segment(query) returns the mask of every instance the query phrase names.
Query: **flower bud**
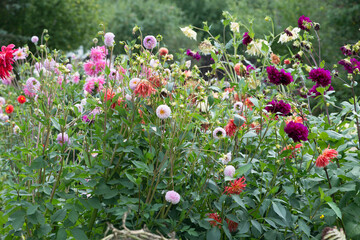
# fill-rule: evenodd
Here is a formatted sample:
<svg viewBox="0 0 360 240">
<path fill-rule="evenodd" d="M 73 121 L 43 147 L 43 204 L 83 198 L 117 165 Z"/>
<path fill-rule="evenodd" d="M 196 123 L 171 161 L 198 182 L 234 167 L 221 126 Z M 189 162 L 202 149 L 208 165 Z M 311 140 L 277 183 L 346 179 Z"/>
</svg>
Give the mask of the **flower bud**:
<svg viewBox="0 0 360 240">
<path fill-rule="evenodd" d="M 98 39 L 97 38 L 93 38 L 93 40 L 92 40 L 94 44 L 97 44 L 98 43 Z"/>
</svg>

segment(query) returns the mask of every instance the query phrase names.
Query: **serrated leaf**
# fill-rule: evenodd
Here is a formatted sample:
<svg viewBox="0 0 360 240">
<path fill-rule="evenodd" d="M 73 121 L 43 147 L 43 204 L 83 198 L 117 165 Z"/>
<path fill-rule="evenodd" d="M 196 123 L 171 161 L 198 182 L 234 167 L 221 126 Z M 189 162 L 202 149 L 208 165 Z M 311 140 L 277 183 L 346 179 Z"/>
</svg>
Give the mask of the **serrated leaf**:
<svg viewBox="0 0 360 240">
<path fill-rule="evenodd" d="M 50 217 L 52 223 L 53 222 L 59 222 L 63 220 L 65 218 L 66 214 L 66 209 L 60 209 L 57 211 Z"/>
<path fill-rule="evenodd" d="M 60 228 L 57 234 L 56 240 L 66 240 L 67 238 L 67 233 L 65 229 L 61 228 L 61 230 Z"/>
<path fill-rule="evenodd" d="M 88 240 L 88 239 L 83 230 L 79 228 L 73 228 L 75 229 L 71 229 L 71 232 L 73 236 L 76 240 Z"/>
</svg>

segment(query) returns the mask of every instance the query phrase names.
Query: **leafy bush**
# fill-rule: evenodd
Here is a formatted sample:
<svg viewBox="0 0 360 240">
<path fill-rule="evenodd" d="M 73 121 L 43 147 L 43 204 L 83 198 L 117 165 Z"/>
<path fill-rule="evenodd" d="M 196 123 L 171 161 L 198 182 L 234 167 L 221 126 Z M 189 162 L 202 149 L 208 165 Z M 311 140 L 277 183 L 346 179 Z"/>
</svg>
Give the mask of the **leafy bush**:
<svg viewBox="0 0 360 240">
<path fill-rule="evenodd" d="M 29 239 L 101 239 L 110 223 L 117 228 L 138 229 L 146 227 L 151 232 L 165 236 L 175 235 L 178 239 L 312 239 L 336 233 L 340 239 L 344 239 L 344 230 L 348 238 L 356 239 L 360 236 L 359 168 L 358 164 L 360 139 L 359 130 L 358 100 L 355 94 L 347 101 L 338 103 L 330 84 L 339 80 L 336 71 L 328 70 L 310 41 L 318 35 L 317 25 L 302 15 L 302 30 L 290 28 L 285 32 L 276 33 L 274 29 L 263 39 L 256 36 L 251 23 L 245 25 L 224 11 L 223 27 L 231 37 L 230 41 L 222 42 L 212 34 L 208 26 L 181 28 L 185 35 L 194 40 L 200 30 L 208 36 L 194 49 L 179 54 L 179 61 L 173 61 L 173 53 L 162 47 L 161 37 L 145 36 L 137 26 L 134 30 L 141 40 L 127 41 L 125 45 L 116 46 L 113 33 L 102 32 L 100 41 L 92 48 L 89 58 L 82 60 L 73 55 L 71 62 L 58 51 L 50 51 L 47 40 L 32 53 L 27 48 L 14 50 L 12 46 L 2 47 L 0 72 L 3 83 L 1 92 L 8 92 L 0 102 L 3 112 L 0 116 L 1 134 L 1 193 L 0 230 L 2 239 L 24 238 Z M 354 92 L 359 72 L 360 64 L 357 60 L 360 48 L 359 43 L 350 46 L 350 56 L 342 62 L 351 72 L 343 84 Z M 285 57 L 272 54 L 272 44 L 281 38 L 284 47 L 296 41 L 296 49 Z M 211 61 L 207 75 L 211 80 L 204 80 L 197 65 L 197 49 Z M 113 56 L 116 48 L 125 48 L 125 55 Z M 224 78 L 216 79 L 218 69 L 224 73 Z M 305 87 L 306 82 L 314 87 L 309 92 Z M 330 112 L 328 106 L 334 106 L 338 111 Z M 313 97 L 317 105 L 310 102 Z"/>
</svg>

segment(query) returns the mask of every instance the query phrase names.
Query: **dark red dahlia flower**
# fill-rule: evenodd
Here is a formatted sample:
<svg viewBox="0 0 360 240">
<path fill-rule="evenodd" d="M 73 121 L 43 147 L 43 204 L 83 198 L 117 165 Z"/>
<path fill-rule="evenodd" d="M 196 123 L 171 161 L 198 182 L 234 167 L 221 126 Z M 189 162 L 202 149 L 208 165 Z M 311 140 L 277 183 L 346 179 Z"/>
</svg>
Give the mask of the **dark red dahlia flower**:
<svg viewBox="0 0 360 240">
<path fill-rule="evenodd" d="M 251 43 L 253 39 L 249 36 L 248 32 L 245 32 L 243 36 L 243 38 L 242 43 L 246 46 L 250 43 Z"/>
<path fill-rule="evenodd" d="M 308 31 L 310 30 L 311 22 L 312 22 L 309 18 L 304 16 L 303 14 L 298 20 L 298 27 L 303 30 Z"/>
<path fill-rule="evenodd" d="M 309 78 L 314 82 L 316 82 L 316 84 L 320 86 L 325 87 L 331 84 L 331 74 L 329 70 L 326 70 L 322 68 L 317 68 L 319 69 L 312 69 L 309 74 Z"/>
<path fill-rule="evenodd" d="M 275 115 L 280 115 L 285 116 L 290 114 L 291 107 L 290 104 L 285 103 L 283 100 L 278 101 L 274 100 L 270 101 L 265 108 L 268 112 L 275 113 L 277 114 Z"/>
<path fill-rule="evenodd" d="M 288 136 L 294 140 L 294 142 L 307 141 L 308 139 L 308 131 L 307 127 L 300 123 L 296 123 L 292 121 L 288 123 L 284 129 L 284 130 L 288 135 Z"/>
</svg>

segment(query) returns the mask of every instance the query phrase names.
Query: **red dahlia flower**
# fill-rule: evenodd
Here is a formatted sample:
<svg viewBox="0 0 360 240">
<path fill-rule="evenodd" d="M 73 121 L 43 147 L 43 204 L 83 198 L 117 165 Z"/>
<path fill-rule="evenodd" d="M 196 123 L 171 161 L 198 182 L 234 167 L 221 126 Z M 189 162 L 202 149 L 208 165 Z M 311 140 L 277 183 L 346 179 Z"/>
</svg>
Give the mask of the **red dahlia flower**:
<svg viewBox="0 0 360 240">
<path fill-rule="evenodd" d="M 212 226 L 217 227 L 220 229 L 221 227 L 222 220 L 218 214 L 219 213 L 209 213 L 207 217 L 215 220 L 210 220 L 209 222 Z"/>
<path fill-rule="evenodd" d="M 9 105 L 5 108 L 5 112 L 9 114 L 11 114 L 13 112 L 14 108 L 12 105 Z"/>
<path fill-rule="evenodd" d="M 150 96 L 153 93 L 157 91 L 152 87 L 150 82 L 142 80 L 137 86 L 134 92 L 136 94 L 140 95 L 145 98 L 146 97 Z"/>
<path fill-rule="evenodd" d="M 231 233 L 236 232 L 238 227 L 238 223 L 235 222 L 231 220 L 227 219 L 226 218 L 227 225 L 228 223 L 228 228 Z"/>
<path fill-rule="evenodd" d="M 21 95 L 17 98 L 17 101 L 21 104 L 22 104 L 26 102 L 26 100 L 25 96 Z"/>
<path fill-rule="evenodd" d="M 0 78 L 5 79 L 9 77 L 12 70 L 13 69 L 12 64 L 14 63 L 13 54 L 16 51 L 12 49 L 16 46 L 13 44 L 9 44 L 11 45 L 1 47 L 0 56 Z"/>
<path fill-rule="evenodd" d="M 237 179 L 232 182 L 230 182 L 231 186 L 225 187 L 224 193 L 228 194 L 237 194 L 237 195 L 241 193 L 245 188 L 247 184 L 245 184 L 246 179 L 245 179 L 244 175 L 243 177 Z"/>
</svg>

